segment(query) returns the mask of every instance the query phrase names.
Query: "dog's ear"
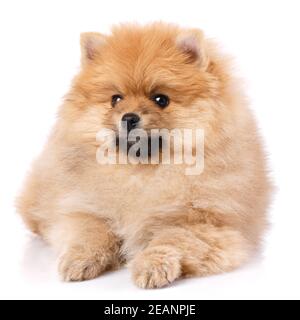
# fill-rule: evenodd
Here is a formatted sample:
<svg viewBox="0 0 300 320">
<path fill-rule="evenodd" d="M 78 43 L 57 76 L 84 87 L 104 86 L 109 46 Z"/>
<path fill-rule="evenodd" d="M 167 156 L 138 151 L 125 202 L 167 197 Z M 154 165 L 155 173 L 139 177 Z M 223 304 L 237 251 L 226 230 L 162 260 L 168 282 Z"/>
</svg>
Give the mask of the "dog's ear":
<svg viewBox="0 0 300 320">
<path fill-rule="evenodd" d="M 176 44 L 179 50 L 186 55 L 187 58 L 190 63 L 197 63 L 200 68 L 206 70 L 209 64 L 209 60 L 207 52 L 206 45 L 203 32 L 200 30 L 192 29 L 181 32 L 178 36 L 176 40 Z"/>
<path fill-rule="evenodd" d="M 102 46 L 104 45 L 106 41 L 106 37 L 103 35 L 99 33 L 89 32 L 91 33 L 82 33 L 81 36 L 81 43 L 82 63 L 85 64 L 91 62 L 96 59 L 96 58 L 99 54 Z"/>
</svg>

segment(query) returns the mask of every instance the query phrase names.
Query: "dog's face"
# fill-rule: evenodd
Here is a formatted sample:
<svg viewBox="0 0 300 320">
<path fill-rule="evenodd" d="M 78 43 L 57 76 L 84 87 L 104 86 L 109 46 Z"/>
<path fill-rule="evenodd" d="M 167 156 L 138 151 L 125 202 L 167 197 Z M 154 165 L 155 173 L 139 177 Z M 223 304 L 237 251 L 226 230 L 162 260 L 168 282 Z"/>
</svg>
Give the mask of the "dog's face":
<svg viewBox="0 0 300 320">
<path fill-rule="evenodd" d="M 160 129 L 208 128 L 215 113 L 208 106 L 210 100 L 214 98 L 218 90 L 219 82 L 211 71 L 212 66 L 201 31 L 193 30 L 181 30 L 173 26 L 157 24 L 147 27 L 125 26 L 116 28 L 110 36 L 105 36 L 95 33 L 83 34 L 81 42 L 82 48 L 82 70 L 74 82 L 73 88 L 68 98 L 71 102 L 65 114 L 82 134 L 86 137 L 95 138 L 95 133 L 103 128 L 119 130 L 121 121 L 128 123 L 129 129 L 140 128 L 145 130 Z"/>
</svg>

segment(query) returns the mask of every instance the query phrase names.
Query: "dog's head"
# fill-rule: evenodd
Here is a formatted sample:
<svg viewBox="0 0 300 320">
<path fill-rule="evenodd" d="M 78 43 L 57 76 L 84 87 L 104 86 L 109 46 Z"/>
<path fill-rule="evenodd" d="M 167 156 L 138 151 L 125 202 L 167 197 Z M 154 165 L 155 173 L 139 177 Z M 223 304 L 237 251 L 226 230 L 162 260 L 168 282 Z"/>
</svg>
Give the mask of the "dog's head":
<svg viewBox="0 0 300 320">
<path fill-rule="evenodd" d="M 211 101 L 217 101 L 222 94 L 222 86 L 226 78 L 222 71 L 211 57 L 211 49 L 200 30 L 183 30 L 175 26 L 160 23 L 143 27 L 132 25 L 123 25 L 116 28 L 107 36 L 96 33 L 84 33 L 81 38 L 82 56 L 82 70 L 75 80 L 63 111 L 64 118 L 68 120 L 79 136 L 88 138 L 94 141 L 96 132 L 104 128 L 119 130 L 122 122 L 127 124 L 127 130 L 138 128 L 146 130 L 157 129 L 186 129 L 202 128 L 207 131 L 213 131 L 219 110 L 214 105 Z"/>
</svg>

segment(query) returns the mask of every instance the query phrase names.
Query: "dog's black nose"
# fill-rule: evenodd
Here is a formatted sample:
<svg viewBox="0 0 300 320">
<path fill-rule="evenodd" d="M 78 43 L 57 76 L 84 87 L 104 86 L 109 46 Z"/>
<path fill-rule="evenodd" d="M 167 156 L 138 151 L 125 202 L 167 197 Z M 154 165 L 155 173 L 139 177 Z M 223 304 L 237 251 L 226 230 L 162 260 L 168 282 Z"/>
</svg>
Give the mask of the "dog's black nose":
<svg viewBox="0 0 300 320">
<path fill-rule="evenodd" d="M 128 132 L 136 128 L 141 119 L 140 118 L 137 114 L 133 113 L 127 113 L 122 117 L 122 121 L 125 126 L 127 125 L 127 128 Z"/>
</svg>

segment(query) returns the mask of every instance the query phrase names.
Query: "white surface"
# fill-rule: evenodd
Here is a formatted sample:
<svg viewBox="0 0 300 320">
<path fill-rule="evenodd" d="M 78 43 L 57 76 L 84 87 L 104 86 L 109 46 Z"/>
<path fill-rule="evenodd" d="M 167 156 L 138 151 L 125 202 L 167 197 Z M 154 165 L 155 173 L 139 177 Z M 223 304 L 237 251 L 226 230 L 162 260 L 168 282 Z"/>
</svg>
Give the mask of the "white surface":
<svg viewBox="0 0 300 320">
<path fill-rule="evenodd" d="M 300 253 L 299 249 L 300 239 L 299 173 L 300 155 L 299 150 L 300 128 L 300 90 L 299 1 L 253 0 L 159 1 L 155 0 L 145 1 L 65 1 L 11 0 L 0 2 L 0 138 L 1 142 L 0 171 L 0 298 L 63 298 L 162 299 L 281 298 L 300 298 Z M 203 28 L 207 34 L 220 40 L 228 51 L 236 56 L 239 68 L 247 81 L 246 86 L 267 144 L 274 180 L 278 188 L 270 214 L 272 226 L 266 240 L 263 259 L 259 259 L 243 269 L 233 273 L 204 279 L 184 280 L 164 290 L 145 291 L 135 288 L 131 281 L 129 272 L 125 270 L 108 274 L 96 280 L 78 284 L 66 284 L 59 281 L 56 272 L 55 258 L 49 249 L 39 240 L 30 238 L 15 212 L 13 201 L 34 156 L 38 154 L 54 121 L 57 108 L 79 66 L 79 33 L 85 31 L 95 31 L 106 32 L 112 24 L 124 21 L 145 21 L 164 20 L 188 26 Z"/>
</svg>

